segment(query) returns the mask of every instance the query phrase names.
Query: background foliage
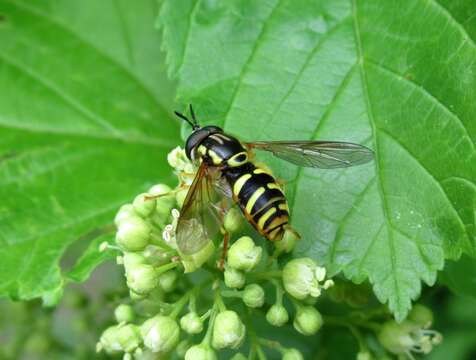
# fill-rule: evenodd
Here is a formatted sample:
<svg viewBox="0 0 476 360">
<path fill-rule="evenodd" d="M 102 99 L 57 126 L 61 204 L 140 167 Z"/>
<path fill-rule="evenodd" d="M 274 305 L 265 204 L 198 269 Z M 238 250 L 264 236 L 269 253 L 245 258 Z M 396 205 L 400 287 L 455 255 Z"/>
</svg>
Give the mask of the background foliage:
<svg viewBox="0 0 476 360">
<path fill-rule="evenodd" d="M 158 181 L 171 181 L 170 172 L 165 162 L 166 151 L 181 143 L 178 122 L 170 117 L 177 104 L 193 103 L 202 122 L 216 124 L 245 139 L 329 139 L 359 142 L 376 150 L 375 163 L 345 170 L 323 171 L 300 169 L 262 155 L 280 177 L 286 179 L 294 225 L 304 235 L 296 253 L 309 256 L 356 283 L 369 280 L 378 299 L 387 303 L 397 319 L 403 319 L 424 284 L 434 285 L 439 270 L 444 270 L 440 278 L 452 291 L 475 298 L 474 260 L 468 256 L 457 262 L 461 254 L 475 255 L 476 153 L 476 74 L 476 4 L 469 0 L 324 0 L 320 1 L 294 0 L 199 0 L 163 1 L 158 21 L 162 34 L 153 26 L 160 7 L 154 0 L 126 1 L 0 0 L 0 237 L 0 294 L 16 299 L 42 298 L 47 303 L 56 304 L 66 282 L 84 281 L 95 266 L 104 260 L 97 252 L 97 235 L 107 233 L 113 214 L 120 205 Z M 471 300 L 454 300 L 445 289 L 438 288 L 443 300 L 428 299 L 436 309 L 452 304 L 440 323 L 451 333 L 452 321 L 470 321 L 453 309 L 467 308 Z M 456 326 L 455 335 L 447 343 L 463 352 L 472 344 L 464 344 Z"/>
</svg>

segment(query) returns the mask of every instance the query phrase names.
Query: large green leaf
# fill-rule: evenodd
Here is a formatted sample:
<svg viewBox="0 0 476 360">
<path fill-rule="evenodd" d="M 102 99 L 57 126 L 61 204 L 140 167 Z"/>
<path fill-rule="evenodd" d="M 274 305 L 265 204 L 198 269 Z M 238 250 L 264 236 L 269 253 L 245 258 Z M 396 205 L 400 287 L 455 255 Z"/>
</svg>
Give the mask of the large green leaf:
<svg viewBox="0 0 476 360">
<path fill-rule="evenodd" d="M 476 300 L 476 260 L 467 256 L 463 256 L 458 262 L 448 262 L 440 276 L 440 280 L 446 285 L 455 293 L 458 295 L 466 297 L 471 297 Z"/>
<path fill-rule="evenodd" d="M 476 155 L 474 142 L 476 138 L 476 45 L 476 5 L 475 1 L 399 0 L 382 1 L 366 0 L 275 0 L 257 1 L 165 0 L 159 18 L 163 32 L 169 70 L 178 81 L 178 96 L 184 102 L 193 102 L 202 121 L 217 124 L 247 140 L 320 139 L 346 140 L 368 145 L 376 151 L 374 164 L 337 171 L 302 169 L 268 158 L 279 176 L 291 180 L 287 186 L 295 226 L 303 235 L 297 254 L 311 256 L 329 266 L 333 273 L 340 271 L 355 281 L 370 280 L 379 299 L 387 303 L 398 319 L 404 318 L 413 300 L 419 295 L 422 281 L 433 285 L 438 270 L 443 268 L 445 258 L 457 259 L 463 251 L 471 254 L 475 253 Z"/>
<path fill-rule="evenodd" d="M 166 153 L 178 140 L 178 126 L 169 116 L 173 87 L 166 79 L 163 58 L 160 52 L 160 36 L 154 28 L 155 15 L 158 9 L 155 0 L 145 0 L 134 4 L 128 1 L 26 1 L 0 0 L 0 285 L 0 294 L 21 298 L 46 296 L 59 290 L 64 280 L 58 263 L 63 253 L 72 242 L 95 229 L 112 221 L 114 210 L 154 182 L 165 181 L 170 174 L 165 161 Z M 89 250 L 79 263 L 82 272 L 94 258 Z M 77 276 L 83 280 L 85 273 Z"/>
</svg>

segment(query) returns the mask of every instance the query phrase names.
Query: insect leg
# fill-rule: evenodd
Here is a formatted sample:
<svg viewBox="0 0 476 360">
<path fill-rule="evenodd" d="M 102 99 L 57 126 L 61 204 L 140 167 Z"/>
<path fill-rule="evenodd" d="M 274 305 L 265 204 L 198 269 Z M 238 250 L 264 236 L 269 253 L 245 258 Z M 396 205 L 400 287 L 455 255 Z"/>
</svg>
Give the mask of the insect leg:
<svg viewBox="0 0 476 360">
<path fill-rule="evenodd" d="M 222 232 L 224 237 L 223 240 L 223 249 L 221 258 L 219 264 L 219 270 L 222 271 L 224 270 L 224 266 L 225 260 L 227 254 L 229 242 L 230 235 L 222 226 L 221 231 Z"/>
<path fill-rule="evenodd" d="M 255 152 L 253 151 L 253 147 L 249 144 L 247 143 L 241 144 L 247 149 L 248 157 L 249 160 L 253 160 L 255 157 Z"/>
<path fill-rule="evenodd" d="M 286 193 L 286 186 L 288 183 L 289 182 L 283 179 L 275 178 L 276 182 L 280 188 L 281 188 L 284 193 Z"/>
<path fill-rule="evenodd" d="M 154 199 L 158 199 L 158 198 L 171 195 L 175 195 L 178 192 L 184 189 L 189 187 L 189 185 L 182 183 L 175 189 L 165 193 L 154 195 L 145 195 L 144 198 L 145 201 Z"/>
</svg>

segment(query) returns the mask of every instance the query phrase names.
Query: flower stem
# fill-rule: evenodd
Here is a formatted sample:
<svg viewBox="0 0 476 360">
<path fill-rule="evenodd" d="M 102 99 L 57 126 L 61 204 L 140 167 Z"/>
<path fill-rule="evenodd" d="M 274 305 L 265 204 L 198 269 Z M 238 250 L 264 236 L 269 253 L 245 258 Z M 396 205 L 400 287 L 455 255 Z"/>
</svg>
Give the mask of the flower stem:
<svg viewBox="0 0 476 360">
<path fill-rule="evenodd" d="M 219 287 L 215 289 L 215 303 L 218 308 L 220 312 L 225 311 L 226 311 L 226 307 L 221 296 L 220 290 Z"/>
<path fill-rule="evenodd" d="M 185 293 L 174 305 L 173 303 L 173 308 L 170 314 L 171 318 L 176 318 L 180 313 L 185 305 L 189 302 L 190 299 L 194 299 L 196 297 L 196 293 L 197 293 L 203 288 L 208 285 L 210 281 L 208 280 L 202 283 L 198 285 L 197 285 L 190 290 Z"/>
<path fill-rule="evenodd" d="M 354 319 L 350 317 L 326 316 L 326 314 L 323 318 L 325 324 L 337 326 L 347 327 L 351 326 L 364 328 L 372 331 L 376 333 L 380 332 L 381 325 L 375 322 L 365 321 Z"/>
<path fill-rule="evenodd" d="M 224 290 L 222 291 L 221 292 L 221 296 L 228 298 L 242 298 L 242 292 L 237 290 Z"/>
<path fill-rule="evenodd" d="M 191 295 L 191 291 L 190 291 L 186 293 L 174 304 L 173 309 L 169 316 L 175 319 L 180 313 L 189 300 L 189 299 Z"/>
<path fill-rule="evenodd" d="M 207 331 L 201 343 L 206 345 L 210 345 L 211 343 L 211 338 L 215 320 L 217 313 L 217 306 L 215 306 L 211 309 L 210 316 L 210 320 L 208 326 Z"/>
<path fill-rule="evenodd" d="M 282 277 L 282 271 L 280 270 L 274 270 L 270 271 L 260 272 L 253 273 L 249 275 L 250 277 L 251 278 L 255 280 L 263 280 L 278 279 Z"/>
<path fill-rule="evenodd" d="M 262 345 L 268 348 L 276 350 L 282 353 L 285 349 L 279 342 L 267 339 L 261 338 L 257 338 L 257 341 Z"/>
<path fill-rule="evenodd" d="M 179 265 L 179 262 L 171 262 L 167 264 L 161 266 L 156 269 L 157 273 L 157 275 L 159 275 L 166 272 L 167 271 L 173 269 Z"/>
<path fill-rule="evenodd" d="M 281 306 L 283 301 L 284 291 L 281 285 L 278 281 L 273 279 L 271 281 L 276 288 L 276 305 Z"/>
<path fill-rule="evenodd" d="M 246 316 L 246 326 L 247 330 L 248 330 L 251 348 L 250 349 L 249 359 L 254 359 L 256 354 L 257 355 L 259 360 L 266 360 L 266 356 L 261 347 L 260 342 L 257 336 L 253 325 L 249 318 L 249 316 Z"/>
</svg>

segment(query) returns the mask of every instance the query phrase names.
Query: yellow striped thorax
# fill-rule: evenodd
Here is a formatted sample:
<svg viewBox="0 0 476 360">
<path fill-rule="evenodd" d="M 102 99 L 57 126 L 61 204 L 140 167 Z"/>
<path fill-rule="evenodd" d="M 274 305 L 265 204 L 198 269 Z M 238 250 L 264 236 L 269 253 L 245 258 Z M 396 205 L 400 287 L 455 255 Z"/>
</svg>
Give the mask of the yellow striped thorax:
<svg viewBox="0 0 476 360">
<path fill-rule="evenodd" d="M 240 142 L 239 140 L 222 132 L 214 132 L 208 135 L 199 143 L 195 147 L 191 152 L 193 158 L 201 158 L 208 166 L 212 166 L 224 168 L 232 168 L 241 166 L 248 162 L 248 153 L 244 146 Z"/>
</svg>

